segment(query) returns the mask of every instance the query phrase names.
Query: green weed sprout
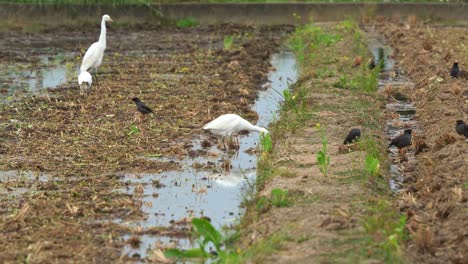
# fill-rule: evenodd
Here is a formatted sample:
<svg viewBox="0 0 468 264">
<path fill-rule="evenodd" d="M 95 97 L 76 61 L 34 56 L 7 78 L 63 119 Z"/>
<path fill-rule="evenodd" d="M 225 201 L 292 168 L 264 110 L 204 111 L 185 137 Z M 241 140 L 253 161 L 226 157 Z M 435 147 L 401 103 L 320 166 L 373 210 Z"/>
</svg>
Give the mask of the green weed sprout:
<svg viewBox="0 0 468 264">
<path fill-rule="evenodd" d="M 271 153 L 273 149 L 273 145 L 270 134 L 268 133 L 262 133 L 260 137 L 260 143 L 262 148 L 262 152 L 265 153 Z"/>
<path fill-rule="evenodd" d="M 176 22 L 176 26 L 180 28 L 183 28 L 194 27 L 198 25 L 197 21 L 193 18 L 186 18 L 179 20 Z"/>
<path fill-rule="evenodd" d="M 275 91 L 283 97 L 283 109 L 286 111 L 292 110 L 301 117 L 305 116 L 306 109 L 305 100 L 308 93 L 306 89 L 302 87 L 298 87 L 293 94 L 290 90 L 291 89 L 285 89 L 281 94 L 279 91 Z"/>
<path fill-rule="evenodd" d="M 372 176 L 376 176 L 379 174 L 380 170 L 380 160 L 372 155 L 367 155 L 365 161 L 365 170 L 366 174 Z"/>
<path fill-rule="evenodd" d="M 233 35 L 229 35 L 225 37 L 223 41 L 223 46 L 224 50 L 228 50 L 232 48 L 233 47 L 234 37 Z"/>
<path fill-rule="evenodd" d="M 320 171 L 326 176 L 328 175 L 328 170 L 330 163 L 330 157 L 327 152 L 328 141 L 325 131 L 318 123 L 315 127 L 319 132 L 321 134 L 322 148 L 317 154 L 317 160 L 319 167 Z"/>
<path fill-rule="evenodd" d="M 194 248 L 186 250 L 173 249 L 169 249 L 164 252 L 164 255 L 169 258 L 185 259 L 190 258 L 199 258 L 203 259 L 210 258 L 214 258 L 215 263 L 226 263 L 227 260 L 232 260 L 237 258 L 237 253 L 233 252 L 229 252 L 223 249 L 225 238 L 208 220 L 200 218 L 195 218 L 191 221 L 195 232 L 196 242 L 199 248 Z M 209 244 L 214 245 L 217 255 L 210 252 L 206 249 Z"/>
<path fill-rule="evenodd" d="M 289 201 L 287 197 L 288 195 L 288 190 L 283 190 L 279 188 L 276 188 L 271 191 L 271 202 L 274 206 L 279 207 L 285 207 L 289 205 Z"/>
<path fill-rule="evenodd" d="M 129 137 L 130 136 L 135 135 L 135 134 L 139 134 L 140 132 L 139 128 L 135 125 L 133 123 L 130 127 L 130 131 L 127 133 Z"/>
</svg>

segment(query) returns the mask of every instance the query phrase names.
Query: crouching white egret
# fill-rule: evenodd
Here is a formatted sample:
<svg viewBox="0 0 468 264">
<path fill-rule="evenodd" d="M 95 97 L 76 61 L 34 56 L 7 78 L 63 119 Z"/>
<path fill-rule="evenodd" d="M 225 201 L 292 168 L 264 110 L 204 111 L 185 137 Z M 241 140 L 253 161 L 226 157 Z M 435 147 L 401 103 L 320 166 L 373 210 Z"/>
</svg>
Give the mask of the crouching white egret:
<svg viewBox="0 0 468 264">
<path fill-rule="evenodd" d="M 224 140 L 226 136 L 231 137 L 233 134 L 236 135 L 241 131 L 254 131 L 260 133 L 268 133 L 267 129 L 254 125 L 249 122 L 241 117 L 235 114 L 225 114 L 220 116 L 212 121 L 206 124 L 202 129 L 207 130 L 216 135 L 222 137 L 223 145 L 227 150 Z M 237 147 L 239 147 L 239 143 L 237 139 Z"/>
<path fill-rule="evenodd" d="M 90 73 L 87 71 L 83 71 L 79 74 L 78 78 L 78 82 L 80 89 L 80 94 L 83 95 L 86 91 L 86 93 L 88 96 L 91 90 L 92 81 L 92 77 Z"/>
<path fill-rule="evenodd" d="M 106 49 L 106 22 L 113 22 L 109 15 L 103 15 L 101 23 L 101 31 L 100 36 L 98 42 L 93 43 L 88 49 L 85 54 L 80 68 L 80 72 L 89 71 L 93 71 L 97 82 L 97 68 L 101 65 L 105 49 Z"/>
</svg>

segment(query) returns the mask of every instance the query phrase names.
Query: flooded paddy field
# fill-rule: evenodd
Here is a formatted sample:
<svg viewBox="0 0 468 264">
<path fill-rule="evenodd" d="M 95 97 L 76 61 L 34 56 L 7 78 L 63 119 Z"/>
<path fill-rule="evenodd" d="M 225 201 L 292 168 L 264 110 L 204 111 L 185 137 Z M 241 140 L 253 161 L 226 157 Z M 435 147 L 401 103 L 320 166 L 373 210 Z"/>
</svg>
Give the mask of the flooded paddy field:
<svg viewBox="0 0 468 264">
<path fill-rule="evenodd" d="M 412 263 L 461 263 L 466 259 L 464 226 L 467 221 L 466 139 L 454 132 L 454 120 L 466 119 L 467 101 L 466 70 L 459 79 L 449 78 L 448 71 L 455 60 L 467 66 L 466 27 L 437 26 L 411 20 L 395 22 L 378 19 L 363 21 L 359 27 L 351 22 L 328 23 L 321 28 L 314 24 L 303 26 L 304 34 L 294 36 L 312 43 L 323 41 L 327 44 L 305 46 L 311 53 L 301 59 L 285 48 L 285 39 L 294 35 L 292 26 L 255 26 L 223 25 L 180 28 L 143 24 L 128 26 L 109 25 L 105 57 L 90 96 L 80 96 L 76 79 L 84 52 L 99 36 L 99 25 L 55 26 L 33 33 L 15 29 L 0 31 L 0 214 L 0 262 L 65 262 L 82 263 L 155 262 L 160 251 L 169 248 L 187 249 L 194 245 L 190 220 L 194 217 L 209 218 L 214 227 L 228 235 L 246 211 L 242 203 L 256 194 L 255 185 L 259 148 L 259 134 L 240 134 L 240 151 L 225 151 L 217 139 L 202 130 L 204 124 L 225 113 L 237 113 L 254 124 L 271 129 L 274 146 L 271 162 L 269 183 L 258 195 L 268 198 L 276 186 L 288 197 L 286 206 L 271 206 L 265 211 L 252 208 L 250 224 L 241 227 L 238 252 L 267 245 L 259 259 L 290 263 L 291 259 L 328 261 L 333 260 L 384 262 L 386 255 L 371 255 L 383 248 L 397 230 L 403 235 L 394 253 Z M 372 155 L 383 156 L 378 179 L 363 175 L 364 155 L 361 150 L 340 151 L 341 142 L 351 127 L 361 127 L 366 140 L 375 140 Z M 368 76 L 367 58 L 378 60 L 381 53 L 387 61 L 375 82 L 375 91 L 362 91 L 345 77 Z M 369 219 L 382 219 L 381 223 L 398 222 L 398 227 L 385 226 L 369 236 L 376 244 L 354 239 Z M 329 176 L 323 175 L 315 156 L 325 144 L 319 129 L 325 127 L 331 159 Z M 387 147 L 389 141 L 408 127 L 414 130 L 413 146 L 400 151 Z M 292 100 L 307 106 L 296 111 L 281 109 L 282 91 L 298 80 L 292 90 Z M 154 110 L 154 114 L 140 116 L 132 99 L 138 97 Z M 376 211 L 371 206 L 381 203 L 389 206 Z"/>
<path fill-rule="evenodd" d="M 267 127 L 274 117 L 281 98 L 278 94 L 297 78 L 294 54 L 283 51 L 284 38 L 293 28 L 284 26 L 258 27 L 226 25 L 183 28 L 151 26 L 147 24 L 129 27 L 109 27 L 107 34 L 107 47 L 103 62 L 98 72 L 98 83 L 94 82 L 91 94 L 85 98 L 80 95 L 76 79 L 84 51 L 99 37 L 99 26 L 86 30 L 78 26 L 56 27 L 37 33 L 24 33 L 12 30 L 0 33 L 1 58 L 0 97 L 2 101 L 0 135 L 1 140 L 0 189 L 2 241 L 0 247 L 4 261 L 60 259 L 81 262 L 132 258 L 144 260 L 151 257 L 151 249 L 191 244 L 186 222 L 192 217 L 208 216 L 216 227 L 228 226 L 237 221 L 242 213 L 243 192 L 255 178 L 256 156 L 259 134 L 251 133 L 240 137 L 241 145 L 238 153 L 222 151 L 217 140 L 201 130 L 204 124 L 224 113 L 236 113 L 255 124 Z M 154 110 L 154 114 L 141 117 L 132 101 L 132 97 L 138 97 Z M 232 44 L 226 45 L 225 38 L 232 39 Z"/>
</svg>

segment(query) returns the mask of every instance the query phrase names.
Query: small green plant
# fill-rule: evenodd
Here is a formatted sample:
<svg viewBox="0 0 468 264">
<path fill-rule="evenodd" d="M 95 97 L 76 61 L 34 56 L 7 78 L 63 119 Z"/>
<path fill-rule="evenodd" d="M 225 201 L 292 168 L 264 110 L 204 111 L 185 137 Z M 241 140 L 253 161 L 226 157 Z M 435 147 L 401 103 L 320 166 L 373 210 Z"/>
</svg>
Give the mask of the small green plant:
<svg viewBox="0 0 468 264">
<path fill-rule="evenodd" d="M 194 27 L 198 25 L 197 21 L 193 18 L 183 18 L 185 19 L 181 19 L 176 22 L 176 26 L 180 28 Z"/>
<path fill-rule="evenodd" d="M 336 73 L 332 70 L 326 67 L 322 67 L 322 68 L 317 69 L 316 74 L 317 77 L 321 79 L 323 79 L 327 77 L 333 77 L 335 74 Z"/>
<path fill-rule="evenodd" d="M 353 32 L 358 31 L 359 26 L 358 25 L 356 22 L 350 19 L 347 19 L 343 21 L 337 26 L 337 28 L 342 30 L 346 32 Z"/>
<path fill-rule="evenodd" d="M 373 92 L 377 90 L 378 86 L 378 77 L 379 73 L 381 70 L 381 65 L 380 63 L 377 67 L 370 71 L 365 70 L 364 69 L 362 74 L 358 76 L 358 88 L 366 92 Z"/>
<path fill-rule="evenodd" d="M 277 207 L 286 207 L 290 204 L 288 198 L 288 190 L 283 190 L 279 188 L 276 188 L 271 191 L 271 204 Z"/>
<path fill-rule="evenodd" d="M 268 133 L 262 133 L 260 137 L 260 143 L 262 148 L 262 152 L 267 153 L 271 153 L 273 149 L 273 145 L 270 134 Z"/>
<path fill-rule="evenodd" d="M 305 88 L 301 86 L 296 89 L 294 93 L 292 93 L 290 89 L 284 89 L 281 95 L 283 98 L 283 105 L 282 107 L 284 111 L 287 111 L 292 110 L 301 117 L 302 117 L 306 114 L 306 110 L 305 99 L 308 93 L 306 89 Z"/>
<path fill-rule="evenodd" d="M 130 136 L 135 135 L 135 134 L 139 134 L 140 132 L 139 128 L 135 125 L 133 123 L 130 127 L 130 131 L 127 133 L 129 137 Z"/>
<path fill-rule="evenodd" d="M 284 104 L 287 109 L 292 109 L 296 107 L 297 107 L 295 101 L 296 97 L 294 96 L 293 95 L 289 89 L 285 89 L 284 91 L 283 89 L 283 94 Z"/>
<path fill-rule="evenodd" d="M 365 137 L 358 141 L 359 147 L 360 149 L 364 150 L 367 154 L 368 155 L 378 158 L 381 153 L 381 150 L 379 146 L 379 143 L 374 140 L 373 138 Z"/>
<path fill-rule="evenodd" d="M 190 258 L 198 258 L 205 259 L 210 258 L 214 261 L 218 263 L 224 263 L 228 260 L 237 259 L 237 253 L 227 251 L 223 249 L 223 245 L 226 238 L 217 230 L 213 226 L 208 220 L 200 218 L 195 218 L 191 221 L 194 228 L 195 240 L 199 248 L 194 248 L 186 250 L 173 249 L 169 249 L 164 252 L 164 255 L 169 258 L 185 259 Z M 207 247 L 211 245 L 215 246 L 216 254 L 213 254 L 207 250 Z"/>
<path fill-rule="evenodd" d="M 367 155 L 365 161 L 365 171 L 367 175 L 372 176 L 376 176 L 379 174 L 380 170 L 380 160 L 372 155 Z"/>
<path fill-rule="evenodd" d="M 223 46 L 224 50 L 229 50 L 233 47 L 234 41 L 234 36 L 232 35 L 227 35 L 229 36 L 225 36 L 223 42 Z"/>
<path fill-rule="evenodd" d="M 338 82 L 334 83 L 333 86 L 339 88 L 349 88 L 350 86 L 351 80 L 348 76 L 344 75 L 342 76 L 340 76 Z"/>
<path fill-rule="evenodd" d="M 362 36 L 359 30 L 356 30 L 353 35 L 353 38 L 356 43 L 358 43 L 357 45 L 357 49 L 355 49 L 359 52 L 357 53 L 360 53 L 362 45 L 361 40 L 362 40 Z"/>
<path fill-rule="evenodd" d="M 317 124 L 315 127 L 319 132 L 321 137 L 322 145 L 322 150 L 320 150 L 317 154 L 317 160 L 319 167 L 320 171 L 326 176 L 328 175 L 328 170 L 330 163 L 330 157 L 327 152 L 328 140 L 326 136 L 326 134 L 324 130 L 320 125 L 321 124 Z"/>
<path fill-rule="evenodd" d="M 256 202 L 256 209 L 257 213 L 261 214 L 267 212 L 271 207 L 271 200 L 264 196 L 262 196 L 258 198 Z"/>
<path fill-rule="evenodd" d="M 398 258 L 401 254 L 401 246 L 403 242 L 407 239 L 406 224 L 406 216 L 402 215 L 397 222 L 396 220 L 389 231 L 385 232 L 386 238 L 380 245 L 383 250 L 385 254 L 385 259 L 390 262 L 394 263 L 398 262 Z"/>
<path fill-rule="evenodd" d="M 371 207 L 370 216 L 365 219 L 363 223 L 364 230 L 370 235 L 377 244 L 384 256 L 386 263 L 400 263 L 401 247 L 408 236 L 406 228 L 406 215 L 399 215 L 395 209 L 390 207 L 388 201 L 383 200 L 379 200 Z"/>
</svg>

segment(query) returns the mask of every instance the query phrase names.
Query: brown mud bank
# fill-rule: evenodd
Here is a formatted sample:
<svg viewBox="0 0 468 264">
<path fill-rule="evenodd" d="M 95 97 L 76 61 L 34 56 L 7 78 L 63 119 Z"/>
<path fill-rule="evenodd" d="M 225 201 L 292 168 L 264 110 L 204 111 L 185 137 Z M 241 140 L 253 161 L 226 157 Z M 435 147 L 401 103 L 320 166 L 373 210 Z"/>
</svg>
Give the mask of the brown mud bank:
<svg viewBox="0 0 468 264">
<path fill-rule="evenodd" d="M 457 28 L 420 23 L 412 19 L 405 23 L 384 21 L 374 24 L 395 49 L 394 56 L 400 61 L 400 65 L 405 72 L 415 83 L 415 88 L 407 92 L 418 109 L 416 117 L 420 123 L 420 133 L 429 147 L 416 157 L 416 167 L 411 169 L 411 173 L 403 179 L 403 187 L 399 202 L 400 209 L 408 215 L 408 228 L 411 238 L 406 251 L 412 263 L 461 263 L 468 258 L 468 244 L 466 224 L 468 220 L 467 208 L 468 204 L 468 185 L 467 162 L 468 154 L 467 141 L 455 132 L 455 121 L 459 119 L 467 120 L 468 106 L 468 87 L 466 69 L 460 79 L 452 78 L 448 75 L 454 61 L 458 61 L 462 70 L 468 66 L 468 51 L 465 44 L 468 28 Z"/>
<path fill-rule="evenodd" d="M 21 88 L 25 93 L 17 93 L 10 88 L 16 80 L 14 76 L 0 77 L 3 104 L 1 108 L 0 121 L 1 154 L 0 167 L 4 172 L 0 173 L 0 228 L 0 261 L 5 262 L 25 261 L 105 262 L 120 259 L 125 242 L 120 237 L 129 231 L 124 227 L 106 220 L 119 219 L 133 219 L 141 217 L 140 204 L 132 195 L 119 191 L 126 187 L 119 177 L 124 173 L 146 173 L 176 170 L 181 166 L 176 160 L 187 156 L 192 157 L 213 155 L 206 151 L 191 151 L 193 139 L 200 139 L 203 124 L 223 113 L 238 113 L 254 123 L 258 115 L 250 108 L 265 81 L 270 68 L 269 57 L 278 49 L 285 35 L 292 29 L 286 26 L 258 27 L 223 25 L 178 29 L 141 24 L 129 27 L 112 27 L 108 29 L 107 48 L 103 64 L 99 70 L 99 84 L 95 84 L 89 97 L 80 97 L 75 77 L 84 51 L 99 35 L 98 24 L 89 31 L 79 27 L 61 26 L 36 33 L 26 34 L 14 30 L 0 33 L 2 67 L 16 71 L 47 68 L 39 57 L 57 58 L 57 64 L 65 64 L 71 75 L 51 90 L 44 87 L 32 97 L 27 85 Z M 130 99 L 137 96 L 156 111 L 154 115 L 141 118 Z M 214 142 L 204 139 L 203 145 L 208 146 Z M 233 39 L 232 44 L 227 46 L 226 39 Z M 175 159 L 153 159 L 164 157 Z"/>
</svg>

